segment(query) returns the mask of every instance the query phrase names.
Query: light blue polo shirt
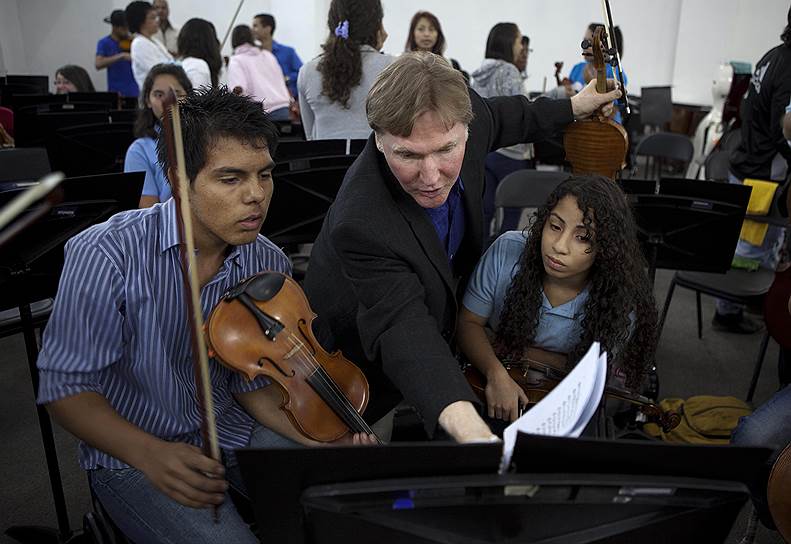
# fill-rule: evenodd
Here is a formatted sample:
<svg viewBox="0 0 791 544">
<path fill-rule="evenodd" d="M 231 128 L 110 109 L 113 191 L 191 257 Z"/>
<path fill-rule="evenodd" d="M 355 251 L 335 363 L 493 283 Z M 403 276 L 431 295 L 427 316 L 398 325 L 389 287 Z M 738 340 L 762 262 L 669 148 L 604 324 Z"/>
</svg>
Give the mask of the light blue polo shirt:
<svg viewBox="0 0 791 544">
<path fill-rule="evenodd" d="M 149 137 L 142 137 L 135 140 L 130 146 L 127 151 L 124 164 L 124 172 L 134 172 L 141 171 L 145 172 L 145 176 L 142 195 L 147 196 L 156 196 L 160 202 L 166 202 L 171 196 L 171 188 L 158 161 L 156 140 Z M 158 134 L 161 129 L 158 124 L 156 128 Z"/>
<path fill-rule="evenodd" d="M 527 240 L 522 231 L 510 231 L 503 234 L 491 245 L 477 265 L 463 298 L 463 306 L 475 314 L 487 319 L 489 325 L 494 331 L 498 330 L 500 317 L 508 289 L 518 269 L 519 262 Z M 553 308 L 543 292 L 539 320 L 533 346 L 558 353 L 570 353 L 579 342 L 583 332 L 581 323 L 584 316 L 584 308 L 589 295 L 588 286 L 573 299 Z"/>
</svg>

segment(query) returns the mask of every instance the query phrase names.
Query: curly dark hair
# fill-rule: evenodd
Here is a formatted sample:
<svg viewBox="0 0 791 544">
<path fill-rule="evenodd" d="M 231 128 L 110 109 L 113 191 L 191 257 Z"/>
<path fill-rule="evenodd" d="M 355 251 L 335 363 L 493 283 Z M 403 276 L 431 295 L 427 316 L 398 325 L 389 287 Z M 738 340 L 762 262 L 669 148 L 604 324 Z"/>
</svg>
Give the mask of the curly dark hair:
<svg viewBox="0 0 791 544">
<path fill-rule="evenodd" d="M 569 195 L 576 198 L 579 209 L 583 211 L 583 222 L 591 236 L 591 251 L 595 251 L 595 259 L 588 276 L 589 297 L 585 305 L 581 337 L 568 357 L 568 370 L 576 365 L 594 340 L 598 342 L 626 372 L 626 386 L 634 391 L 640 388 L 647 367 L 653 360 L 656 348 L 657 311 L 643 256 L 638 245 L 636 225 L 625 194 L 613 181 L 603 177 L 585 176 L 570 178 L 558 186 L 535 214 L 535 219 L 529 228 L 528 239 L 519 263 L 519 268 L 507 292 L 495 341 L 495 350 L 501 359 L 520 359 L 526 346 L 531 344 L 536 334 L 542 303 L 543 283 L 545 272 L 541 247 L 542 231 L 550 213 L 562 198 Z"/>
<path fill-rule="evenodd" d="M 209 65 L 212 86 L 217 86 L 219 73 L 222 66 L 222 60 L 220 52 L 220 45 L 214 26 L 211 22 L 198 18 L 192 18 L 185 23 L 179 32 L 177 43 L 178 52 L 181 57 L 195 57 L 203 60 Z"/>
<path fill-rule="evenodd" d="M 352 89 L 360 83 L 362 76 L 362 61 L 360 47 L 364 45 L 377 47 L 378 33 L 382 27 L 383 11 L 380 0 L 332 0 L 328 15 L 329 36 L 322 47 L 324 51 L 320 58 L 317 67 L 322 79 L 322 93 L 333 102 L 337 102 L 348 109 Z M 348 21 L 348 38 L 336 37 L 335 30 L 343 21 Z"/>
</svg>

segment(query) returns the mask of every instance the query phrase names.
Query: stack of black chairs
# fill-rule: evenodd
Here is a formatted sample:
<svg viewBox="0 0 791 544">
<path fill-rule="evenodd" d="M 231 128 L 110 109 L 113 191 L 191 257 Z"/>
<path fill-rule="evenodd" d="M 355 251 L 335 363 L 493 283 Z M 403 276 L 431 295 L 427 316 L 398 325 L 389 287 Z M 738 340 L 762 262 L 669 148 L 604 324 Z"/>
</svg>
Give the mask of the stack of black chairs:
<svg viewBox="0 0 791 544">
<path fill-rule="evenodd" d="M 69 176 L 73 176 L 121 172 L 126 151 L 134 139 L 133 126 L 136 110 L 136 102 L 129 101 L 112 92 L 70 93 L 63 95 L 48 94 L 48 76 L 17 76 L 9 75 L 0 79 L 0 104 L 14 111 L 14 117 L 16 146 L 21 148 L 40 147 L 46 148 L 52 170 L 62 171 Z"/>
</svg>

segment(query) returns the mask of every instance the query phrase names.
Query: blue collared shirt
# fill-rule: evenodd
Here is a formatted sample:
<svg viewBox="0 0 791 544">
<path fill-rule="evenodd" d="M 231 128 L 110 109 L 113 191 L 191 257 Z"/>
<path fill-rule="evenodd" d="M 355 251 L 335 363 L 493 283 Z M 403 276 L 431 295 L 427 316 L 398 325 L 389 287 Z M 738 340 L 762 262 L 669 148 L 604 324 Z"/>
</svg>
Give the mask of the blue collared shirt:
<svg viewBox="0 0 791 544">
<path fill-rule="evenodd" d="M 476 267 L 468 285 L 463 300 L 464 307 L 475 314 L 488 319 L 489 326 L 494 330 L 498 330 L 501 314 L 508 289 L 518 269 L 519 261 L 527 239 L 521 231 L 509 231 L 500 236 L 486 252 Z M 533 346 L 558 353 L 570 353 L 579 342 L 583 332 L 582 325 L 584 310 L 589 295 L 588 286 L 573 299 L 553 308 L 542 291 L 542 303 Z"/>
<path fill-rule="evenodd" d="M 158 160 L 156 139 L 149 137 L 141 137 L 132 142 L 126 153 L 124 165 L 124 172 L 134 172 L 141 171 L 145 172 L 144 184 L 141 194 L 145 196 L 156 196 L 160 202 L 164 202 L 170 198 L 172 193 L 170 185 Z M 154 126 L 158 135 L 161 131 L 161 127 L 158 123 Z"/>
<path fill-rule="evenodd" d="M 445 202 L 437 208 L 424 208 L 436 231 L 442 245 L 448 256 L 448 260 L 451 265 L 464 237 L 465 229 L 464 208 L 462 195 L 464 188 L 460 177 L 452 188 Z"/>
<path fill-rule="evenodd" d="M 303 64 L 296 52 L 294 48 L 279 43 L 273 40 L 272 45 L 272 53 L 277 59 L 280 65 L 284 75 L 287 79 L 287 86 L 290 92 L 293 97 L 298 97 L 297 82 L 299 71 Z"/>
<path fill-rule="evenodd" d="M 190 335 L 179 262 L 178 235 L 175 214 L 175 199 L 149 208 L 118 213 L 106 222 L 83 231 L 66 243 L 65 262 L 53 311 L 43 338 L 43 345 L 38 360 L 40 379 L 38 403 L 47 403 L 83 392 L 95 392 L 105 397 L 120 415 L 146 432 L 166 440 L 200 444 L 200 418 L 191 356 Z M 205 318 L 225 291 L 250 275 L 267 269 L 291 274 L 291 267 L 286 255 L 260 234 L 253 243 L 233 247 L 217 273 L 200 291 L 201 305 Z M 232 393 L 257 390 L 269 383 L 263 378 L 248 382 L 240 375 L 213 361 L 210 365 L 214 405 L 219 442 L 222 448 L 240 448 L 248 443 L 253 420 L 234 400 Z M 123 462 L 81 442 L 80 465 L 85 469 L 127 467 Z"/>
</svg>

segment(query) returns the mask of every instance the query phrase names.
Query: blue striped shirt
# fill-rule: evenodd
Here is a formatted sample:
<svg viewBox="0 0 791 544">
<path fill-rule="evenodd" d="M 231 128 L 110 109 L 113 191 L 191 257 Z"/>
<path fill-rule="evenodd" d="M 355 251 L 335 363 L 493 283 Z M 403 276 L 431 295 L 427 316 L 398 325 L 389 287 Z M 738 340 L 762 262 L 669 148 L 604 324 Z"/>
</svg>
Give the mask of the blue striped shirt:
<svg viewBox="0 0 791 544">
<path fill-rule="evenodd" d="M 175 199 L 146 209 L 122 212 L 74 237 L 66 244 L 65 263 L 54 308 L 45 332 L 38 364 L 40 375 L 38 402 L 43 404 L 86 391 L 102 394 L 120 415 L 146 432 L 166 440 L 200 444 L 200 411 L 197 403 L 189 333 L 179 261 L 178 236 L 175 215 Z M 252 274 L 265 270 L 274 270 L 290 274 L 291 267 L 286 255 L 260 234 L 255 242 L 232 248 L 218 272 L 201 290 L 201 304 L 205 318 L 226 290 Z M 249 383 L 240 375 L 212 361 L 210 367 L 219 442 L 222 448 L 244 447 L 249 441 L 253 420 L 234 400 L 232 393 L 256 390 L 269 383 L 263 377 Z M 123 462 L 81 442 L 80 465 L 85 469 L 127 467 Z"/>
</svg>

